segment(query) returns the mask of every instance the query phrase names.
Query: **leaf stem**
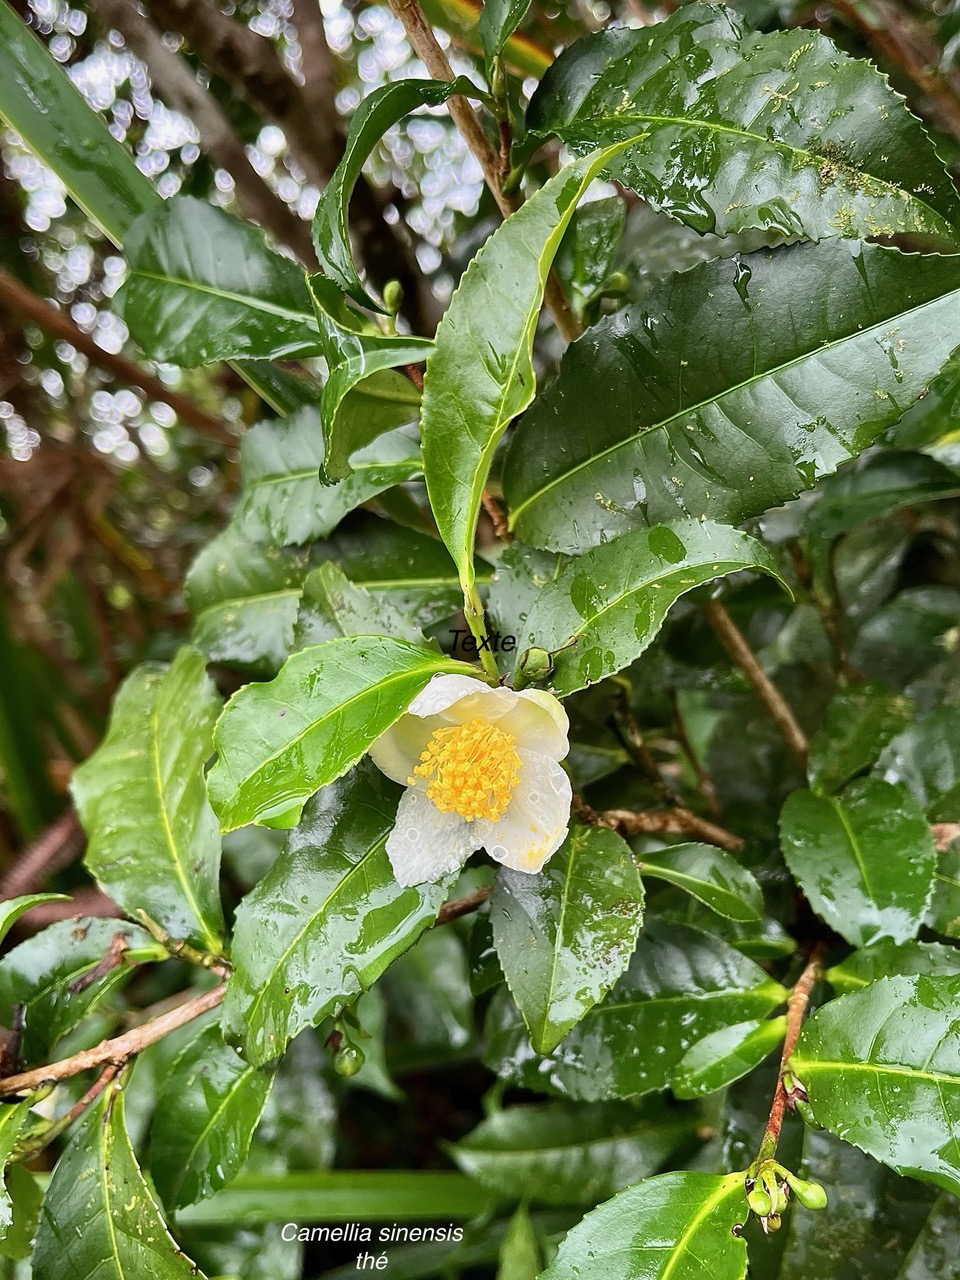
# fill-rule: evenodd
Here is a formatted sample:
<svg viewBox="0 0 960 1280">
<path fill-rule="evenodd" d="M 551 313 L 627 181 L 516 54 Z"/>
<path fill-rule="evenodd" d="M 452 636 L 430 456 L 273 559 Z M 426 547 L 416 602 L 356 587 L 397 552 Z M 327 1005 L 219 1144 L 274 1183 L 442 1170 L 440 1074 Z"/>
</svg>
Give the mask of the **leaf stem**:
<svg viewBox="0 0 960 1280">
<path fill-rule="evenodd" d="M 175 939 L 141 909 L 136 914 L 148 933 L 172 956 L 199 967 L 206 969 L 223 978 L 229 977 L 230 966 L 220 957 L 194 947 L 184 939 Z"/>
<path fill-rule="evenodd" d="M 494 656 L 486 644 L 484 608 L 475 587 L 471 586 L 464 591 L 464 615 L 469 628 L 478 646 L 478 656 L 486 673 L 494 682 L 499 683 L 501 676 Z"/>
</svg>

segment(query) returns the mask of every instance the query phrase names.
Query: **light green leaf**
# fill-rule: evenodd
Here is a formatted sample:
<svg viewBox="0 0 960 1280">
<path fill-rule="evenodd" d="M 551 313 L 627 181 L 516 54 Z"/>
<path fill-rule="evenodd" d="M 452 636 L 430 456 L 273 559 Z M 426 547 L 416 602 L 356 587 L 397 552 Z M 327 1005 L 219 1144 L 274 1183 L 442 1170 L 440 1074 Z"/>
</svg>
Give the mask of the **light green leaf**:
<svg viewBox="0 0 960 1280">
<path fill-rule="evenodd" d="M 674 1172 L 646 1179 L 598 1207 L 567 1235 L 554 1262 L 543 1274 L 542 1280 L 698 1280 L 708 1274 L 711 1280 L 744 1280 L 747 1264 L 746 1244 L 733 1229 L 747 1217 L 742 1172 L 722 1177 L 704 1173 Z"/>
<path fill-rule="evenodd" d="M 853 60 L 822 35 L 805 29 L 761 34 L 751 31 L 735 11 L 719 5 L 684 7 L 653 27 L 601 31 L 575 42 L 547 71 L 527 110 L 527 127 L 534 134 L 556 133 L 578 154 L 639 134 L 640 140 L 608 167 L 613 174 L 653 204 L 698 231 L 727 235 L 755 227 L 814 240 L 834 236 L 885 236 L 911 231 L 940 244 L 956 244 L 960 204 L 929 137 L 884 77 L 869 62 Z"/>
<path fill-rule="evenodd" d="M 219 758 L 207 777 L 209 795 L 224 831 L 252 822 L 281 827 L 295 827 L 305 801 L 321 787 L 335 780 L 358 761 L 373 741 L 393 723 L 436 673 L 476 674 L 475 669 L 424 646 L 385 636 L 361 636 L 330 640 L 292 655 L 270 683 L 245 685 L 228 702 L 213 734 Z"/>
<path fill-rule="evenodd" d="M 188 367 L 231 358 L 277 358 L 320 353 L 320 338 L 302 268 L 269 248 L 261 231 L 194 197 L 176 197 L 137 218 L 127 232 L 125 247 L 130 273 L 116 298 L 116 310 L 148 357 Z"/>
<path fill-rule="evenodd" d="M 0 1246 L 14 1224 L 14 1206 L 3 1179 L 5 1169 L 23 1128 L 28 1119 L 32 1100 L 28 1098 L 20 1102 L 0 1102 Z"/>
<path fill-rule="evenodd" d="M 780 821 L 781 843 L 786 863 L 818 914 L 852 945 L 867 946 L 885 939 L 901 943 L 914 936 L 921 926 L 930 900 L 936 860 L 933 838 L 921 810 L 906 789 L 867 777 L 851 784 L 839 797 L 817 796 L 808 791 L 793 792 L 784 806 Z"/>
<path fill-rule="evenodd" d="M 528 645 L 556 652 L 549 686 L 562 694 L 570 693 L 623 669 L 641 655 L 655 638 L 671 606 L 682 594 L 727 573 L 756 568 L 782 582 L 773 560 L 759 541 L 739 531 L 708 522 L 689 520 L 632 532 L 569 560 L 539 593 L 525 620 L 522 640 L 518 640 L 518 659 Z"/>
<path fill-rule="evenodd" d="M 960 978 L 919 976 L 884 977 L 861 991 L 835 999 L 817 1011 L 805 1025 L 789 1066 L 805 1089 L 812 1114 L 820 1124 L 902 1174 L 930 1182 L 956 1195 L 960 1194 L 960 1027 L 957 1017 Z"/>
<path fill-rule="evenodd" d="M 739 523 L 802 492 L 870 444 L 925 388 L 956 344 L 955 318 L 960 301 L 960 257 L 917 256 L 874 245 L 832 241 L 757 252 L 741 259 L 717 259 L 666 279 L 649 303 L 636 304 L 602 320 L 567 349 L 557 378 L 520 423 L 504 462 L 504 489 L 515 534 L 533 545 L 574 552 L 636 528 L 684 517 Z"/>
<path fill-rule="evenodd" d="M 628 845 L 615 832 L 599 827 L 575 826 L 540 874 L 533 876 L 503 868 L 499 871 L 491 900 L 491 917 L 496 948 L 504 976 L 527 1026 L 532 1044 L 537 1053 L 550 1053 L 588 1009 L 600 1001 L 630 962 L 643 919 L 643 886 Z"/>
<path fill-rule="evenodd" d="M 815 792 L 827 793 L 838 790 L 856 774 L 868 768 L 892 738 L 909 724 L 914 714 L 914 705 L 911 700 L 875 682 L 867 682 L 837 691 L 827 708 L 824 726 L 811 737 L 807 775 Z"/>
<path fill-rule="evenodd" d="M 308 807 L 276 865 L 238 907 L 233 948 L 234 972 L 229 981 L 223 1012 L 228 1031 L 242 1039 L 247 1058 L 261 1064 L 278 1056 L 297 1033 L 350 1003 L 359 992 L 370 987 L 397 956 L 407 949 L 434 919 L 445 897 L 446 884 L 427 884 L 405 889 L 397 884 L 384 848 L 394 823 L 399 789 L 367 762 L 346 778 L 324 789 Z"/>
<path fill-rule="evenodd" d="M 35 893 L 8 899 L 0 904 L 0 943 L 4 939 L 9 931 L 22 915 L 36 906 L 45 902 L 69 900 L 69 895 L 56 893 Z"/>
<path fill-rule="evenodd" d="M 899 944 L 887 940 L 870 947 L 855 951 L 843 961 L 827 970 L 826 977 L 840 995 L 855 991 L 882 977 L 912 975 L 943 976 L 960 975 L 960 949 L 938 943 L 929 943 L 912 940 Z"/>
<path fill-rule="evenodd" d="M 119 1280 L 204 1280 L 197 1267 L 182 1253 L 171 1236 L 139 1168 L 124 1122 L 124 1088 L 112 1084 L 82 1118 L 57 1165 L 46 1190 L 32 1263 L 33 1280 L 63 1280 L 66 1275 Z"/>
<path fill-rule="evenodd" d="M 242 1061 L 224 1039 L 219 1025 L 211 1024 L 182 1051 L 166 1075 L 157 1102 L 151 1135 L 150 1171 L 165 1205 L 177 1209 L 207 1197 L 231 1180 L 244 1166 L 253 1134 L 261 1119 L 273 1081 L 273 1071 Z"/>
<path fill-rule="evenodd" d="M 294 649 L 300 649 L 337 637 L 362 634 L 387 635 L 421 644 L 426 642 L 420 629 L 385 598 L 375 595 L 361 585 L 350 581 L 335 562 L 329 561 L 308 574 L 304 582 L 299 612 L 294 632 Z"/>
<path fill-rule="evenodd" d="M 43 1192 L 35 1176 L 21 1164 L 13 1164 L 7 1167 L 4 1177 L 6 1194 L 12 1204 L 12 1221 L 0 1243 L 0 1257 L 22 1260 L 29 1258 L 33 1251 L 33 1242 L 42 1205 Z"/>
<path fill-rule="evenodd" d="M 643 853 L 640 863 L 640 874 L 665 880 L 686 891 L 717 913 L 729 919 L 750 923 L 763 917 L 763 899 L 761 890 L 754 877 L 729 854 L 711 845 L 691 843 Z"/>
<path fill-rule="evenodd" d="M 498 1262 L 497 1280 L 537 1280 L 541 1267 L 541 1256 L 537 1233 L 525 1204 L 521 1204 L 512 1216 L 501 1244 Z"/>
<path fill-rule="evenodd" d="M 674 1094 L 683 1100 L 703 1097 L 724 1088 L 753 1070 L 782 1043 L 786 1030 L 786 1017 L 780 1017 L 759 1021 L 752 1021 L 716 1030 L 695 1043 L 682 1057 L 671 1084 Z"/>
<path fill-rule="evenodd" d="M 531 349 L 550 265 L 577 203 L 613 151 L 605 151 L 568 166 L 549 180 L 485 242 L 466 270 L 436 333 L 436 350 L 427 362 L 421 418 L 421 435 L 425 475 L 432 508 L 440 532 L 457 565 L 464 591 L 471 594 L 474 582 L 473 545 L 481 499 L 495 448 L 511 420 L 532 402 L 536 386 Z"/>
<path fill-rule="evenodd" d="M 876 766 L 875 773 L 889 782 L 904 784 L 918 802 L 931 822 L 956 822 L 960 816 L 960 706 L 941 706 L 920 721 L 908 728 L 887 744 Z"/>
<path fill-rule="evenodd" d="M 203 768 L 212 751 L 212 735 L 221 700 L 205 671 L 203 657 L 193 649 L 183 648 L 170 665 L 144 663 L 128 677 L 115 698 L 107 737 L 95 753 L 74 772 L 70 785 L 88 840 L 85 863 L 107 893 L 131 915 L 142 909 L 174 937 L 191 939 L 214 953 L 220 953 L 223 922 L 218 883 L 221 846 L 217 826 L 204 791 Z"/>
</svg>

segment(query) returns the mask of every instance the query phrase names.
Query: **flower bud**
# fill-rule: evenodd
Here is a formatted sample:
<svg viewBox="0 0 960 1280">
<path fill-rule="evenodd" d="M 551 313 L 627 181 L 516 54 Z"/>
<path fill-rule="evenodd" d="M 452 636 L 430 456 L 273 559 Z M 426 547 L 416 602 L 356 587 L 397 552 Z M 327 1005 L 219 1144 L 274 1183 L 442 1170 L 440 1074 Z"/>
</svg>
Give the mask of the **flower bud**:
<svg viewBox="0 0 960 1280">
<path fill-rule="evenodd" d="M 359 1072 L 365 1061 L 365 1057 L 362 1051 L 355 1045 L 346 1042 L 336 1053 L 333 1060 L 334 1069 L 340 1076 L 351 1077 Z"/>
</svg>

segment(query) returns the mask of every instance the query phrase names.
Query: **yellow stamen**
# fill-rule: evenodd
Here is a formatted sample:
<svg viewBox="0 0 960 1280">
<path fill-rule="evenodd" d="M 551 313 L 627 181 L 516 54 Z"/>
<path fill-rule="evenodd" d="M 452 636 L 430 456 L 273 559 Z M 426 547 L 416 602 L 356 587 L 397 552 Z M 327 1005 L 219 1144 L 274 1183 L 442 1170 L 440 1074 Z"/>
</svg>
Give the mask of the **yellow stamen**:
<svg viewBox="0 0 960 1280">
<path fill-rule="evenodd" d="M 515 749 L 514 736 L 481 718 L 475 718 L 463 724 L 440 728 L 434 732 L 414 771 L 415 775 L 428 780 L 427 795 L 441 812 L 456 812 L 469 822 L 479 818 L 497 820 L 503 814 L 519 781 L 520 760 Z"/>
</svg>

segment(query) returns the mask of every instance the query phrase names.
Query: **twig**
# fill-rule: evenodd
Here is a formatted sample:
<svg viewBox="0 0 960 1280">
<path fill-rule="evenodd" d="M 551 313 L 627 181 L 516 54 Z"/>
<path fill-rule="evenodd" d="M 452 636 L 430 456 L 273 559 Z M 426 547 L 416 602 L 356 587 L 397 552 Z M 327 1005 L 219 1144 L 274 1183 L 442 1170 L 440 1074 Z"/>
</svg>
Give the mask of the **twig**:
<svg viewBox="0 0 960 1280">
<path fill-rule="evenodd" d="M 806 764 L 808 749 L 807 738 L 782 695 L 763 670 L 745 638 L 724 606 L 714 599 L 707 603 L 704 610 L 708 620 L 732 659 L 743 672 L 757 693 L 780 730 L 786 742 L 802 764 Z"/>
<path fill-rule="evenodd" d="M 794 538 L 789 545 L 791 559 L 801 587 L 806 591 L 818 613 L 825 633 L 832 649 L 837 668 L 848 683 L 856 683 L 864 677 L 851 666 L 836 599 L 825 596 L 816 583 L 800 541 Z"/>
<path fill-rule="evenodd" d="M 119 1036 L 102 1042 L 93 1048 L 81 1051 L 67 1058 L 0 1080 L 0 1096 L 5 1097 L 34 1090 L 70 1078 L 87 1070 L 111 1065 L 119 1067 L 147 1047 L 219 1005 L 225 995 L 225 985 L 220 985 L 191 999 L 176 1009 Z"/>
<path fill-rule="evenodd" d="M 812 992 L 820 977 L 822 960 L 825 950 L 824 944 L 818 943 L 813 947 L 806 965 L 792 990 L 787 1003 L 787 1025 L 782 1050 L 777 1082 L 767 1124 L 761 1142 L 757 1159 L 758 1164 L 773 1158 L 776 1152 L 788 1099 L 784 1078 L 788 1062 L 795 1049 Z"/>
<path fill-rule="evenodd" d="M 181 938 L 174 938 L 141 909 L 135 913 L 145 929 L 169 954 L 186 962 L 208 970 L 225 979 L 232 969 L 222 956 L 198 949 Z"/>
<path fill-rule="evenodd" d="M 36 1137 L 18 1145 L 15 1156 L 18 1161 L 29 1159 L 37 1155 L 65 1132 L 102 1093 L 107 1086 L 116 1078 L 122 1068 L 116 1064 L 108 1064 L 90 1087 L 76 1103 L 62 1116 Z"/>
<path fill-rule="evenodd" d="M 622 809 L 609 809 L 597 815 L 597 823 L 619 830 L 624 836 L 635 836 L 641 834 L 679 834 L 689 836 L 715 845 L 733 854 L 745 849 L 745 840 L 684 808 L 674 808 L 669 810 L 637 811 Z"/>
<path fill-rule="evenodd" d="M 85 838 L 75 810 L 71 807 L 26 848 L 0 882 L 0 899 L 4 900 L 37 891 L 50 875 L 68 865 L 83 849 Z"/>
<path fill-rule="evenodd" d="M 18 930 L 29 933 L 36 932 L 62 920 L 85 917 L 110 918 L 119 917 L 123 915 L 117 904 L 99 889 L 93 886 L 85 886 L 71 891 L 71 900 L 42 903 L 28 911 L 17 923 Z"/>
<path fill-rule="evenodd" d="M 128 946 L 129 933 L 121 930 L 113 935 L 107 950 L 99 962 L 89 970 L 81 974 L 67 985 L 66 990 L 69 995 L 77 995 L 108 973 L 122 966 Z"/>
<path fill-rule="evenodd" d="M 663 803 L 673 808 L 682 808 L 679 798 L 664 778 L 656 761 L 646 743 L 641 729 L 631 710 L 629 696 L 620 684 L 614 695 L 614 722 L 618 733 L 631 759 L 637 767 L 650 781 Z"/>
<path fill-rule="evenodd" d="M 434 927 L 444 924 L 468 914 L 478 909 L 488 898 L 492 890 L 492 886 L 483 886 L 455 899 L 449 901 L 442 906 L 438 914 Z"/>
<path fill-rule="evenodd" d="M 684 722 L 676 689 L 670 689 L 670 696 L 673 713 L 674 735 L 696 776 L 699 790 L 714 817 L 719 817 L 722 811 L 715 785 L 708 772 L 695 752 Z"/>
</svg>

